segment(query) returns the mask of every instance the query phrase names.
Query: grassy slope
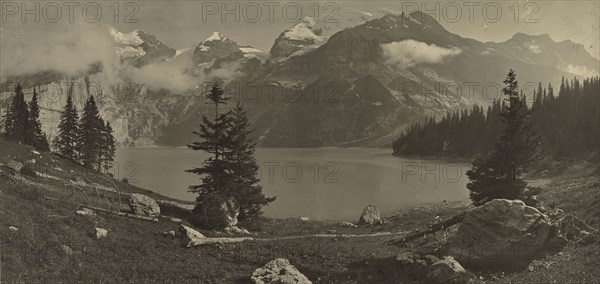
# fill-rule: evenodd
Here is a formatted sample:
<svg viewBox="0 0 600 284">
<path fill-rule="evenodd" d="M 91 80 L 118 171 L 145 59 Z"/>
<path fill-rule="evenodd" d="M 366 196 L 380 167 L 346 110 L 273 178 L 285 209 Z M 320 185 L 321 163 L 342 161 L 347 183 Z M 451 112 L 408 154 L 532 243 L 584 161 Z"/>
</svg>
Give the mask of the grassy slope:
<svg viewBox="0 0 600 284">
<path fill-rule="evenodd" d="M 0 231 L 1 255 L 0 280 L 7 283 L 22 282 L 97 282 L 102 283 L 125 282 L 190 282 L 213 283 L 247 282 L 254 269 L 275 258 L 285 257 L 312 281 L 319 283 L 391 283 L 417 281 L 422 275 L 402 267 L 394 259 L 402 249 L 443 255 L 443 251 L 435 251 L 444 238 L 441 234 L 418 240 L 403 248 L 383 244 L 392 236 L 361 238 L 302 238 L 185 248 L 169 237 L 163 237 L 163 232 L 177 229 L 177 224 L 162 218 L 156 223 L 141 221 L 102 213 L 92 218 L 73 213 L 77 206 L 50 200 L 42 196 L 48 196 L 72 201 L 72 189 L 65 185 L 65 178 L 57 179 L 36 177 L 24 179 L 3 178 L 0 185 Z M 368 233 L 380 231 L 407 232 L 426 226 L 437 214 L 447 218 L 469 205 L 459 203 L 424 206 L 404 211 L 388 218 L 389 224 L 376 227 L 349 228 L 312 221 L 265 219 L 263 230 L 254 236 L 258 238 L 271 238 L 275 236 L 308 235 L 319 233 Z M 559 255 L 548 258 L 549 268 L 543 268 L 547 263 L 540 259 L 540 265 L 532 272 L 493 275 L 485 274 L 476 282 L 515 282 L 530 283 L 530 280 L 559 279 L 577 283 L 600 279 L 596 268 L 600 265 L 598 243 L 585 247 L 569 246 Z M 36 164 L 50 168 L 73 169 L 81 172 L 80 167 L 52 154 L 42 153 L 42 158 L 32 153 L 30 148 L 0 140 L 0 162 L 5 163 L 10 160 L 25 161 L 36 157 Z M 598 198 L 598 177 L 593 176 L 570 179 L 569 188 L 563 185 L 551 186 L 542 199 L 563 198 L 564 187 L 585 194 L 578 196 L 585 202 L 592 202 Z M 130 185 L 116 182 L 124 192 L 141 192 L 157 199 L 169 199 Z M 95 227 L 109 229 L 108 238 L 96 240 L 92 234 Z M 574 213 L 598 217 L 597 212 L 588 212 L 573 205 Z M 92 174 L 88 179 L 109 187 L 108 183 Z M 60 245 L 67 245 L 75 252 L 71 255 L 63 252 Z M 8 226 L 19 227 L 18 231 L 9 231 Z M 60 170 L 48 174 L 60 177 Z M 82 196 L 77 196 L 75 200 L 82 203 Z M 210 236 L 216 233 L 202 231 Z"/>
</svg>

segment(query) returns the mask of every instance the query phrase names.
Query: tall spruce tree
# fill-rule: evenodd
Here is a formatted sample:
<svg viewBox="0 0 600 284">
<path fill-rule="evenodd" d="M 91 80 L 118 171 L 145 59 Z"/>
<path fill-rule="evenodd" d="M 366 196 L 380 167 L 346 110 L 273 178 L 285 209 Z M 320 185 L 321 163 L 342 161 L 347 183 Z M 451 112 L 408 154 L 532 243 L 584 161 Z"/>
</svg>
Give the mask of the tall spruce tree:
<svg viewBox="0 0 600 284">
<path fill-rule="evenodd" d="M 77 146 L 78 144 L 79 159 L 84 166 L 92 169 L 96 167 L 100 171 L 100 166 L 103 141 L 102 131 L 104 127 L 104 123 L 99 113 L 94 97 L 91 95 L 85 104 L 83 113 L 79 124 L 78 141 Z"/>
<path fill-rule="evenodd" d="M 104 171 L 108 171 L 112 167 L 115 155 L 116 149 L 116 143 L 113 134 L 113 130 L 109 122 L 107 121 L 104 126 L 102 130 L 103 142 L 101 155 L 102 167 Z"/>
<path fill-rule="evenodd" d="M 32 99 L 29 104 L 29 112 L 30 124 L 33 137 L 33 145 L 37 150 L 44 151 L 49 151 L 49 145 L 45 134 L 42 130 L 42 125 L 39 119 L 40 111 L 38 101 L 38 94 L 35 88 L 34 89 Z"/>
<path fill-rule="evenodd" d="M 15 94 L 7 111 L 5 121 L 5 136 L 11 140 L 33 145 L 34 137 L 29 116 L 29 110 L 24 98 L 24 94 L 21 87 L 18 83 L 15 89 Z"/>
<path fill-rule="evenodd" d="M 199 131 L 192 132 L 202 139 L 187 146 L 191 149 L 203 151 L 212 155 L 204 161 L 201 167 L 186 170 L 186 172 L 193 173 L 200 176 L 201 184 L 188 186 L 191 192 L 198 193 L 196 206 L 193 211 L 195 221 L 200 225 L 207 228 L 217 229 L 221 229 L 226 226 L 222 219 L 215 216 L 211 216 L 219 207 L 231 197 L 231 190 L 230 181 L 232 181 L 231 169 L 225 156 L 229 155 L 231 143 L 228 139 L 228 130 L 231 126 L 231 112 L 221 112 L 221 106 L 226 104 L 228 99 L 225 95 L 224 91 L 216 82 L 207 96 L 208 100 L 214 105 L 214 117 L 211 121 L 206 115 L 203 115 Z"/>
<path fill-rule="evenodd" d="M 530 113 L 525 102 L 525 98 L 519 95 L 517 78 L 514 71 L 510 70 L 504 82 L 506 86 L 502 90 L 505 97 L 506 104 L 501 114 L 504 126 L 500 141 L 493 152 L 489 157 L 475 159 L 472 169 L 466 172 L 469 179 L 467 187 L 470 191 L 470 197 L 475 205 L 481 205 L 492 199 L 500 198 L 511 199 L 523 199 L 522 195 L 526 186 L 526 182 L 520 176 L 530 165 L 541 157 L 542 142 L 541 137 L 533 128 L 529 118 Z"/>
<path fill-rule="evenodd" d="M 227 189 L 226 183 L 229 175 L 227 171 L 229 167 L 224 157 L 230 153 L 230 144 L 227 137 L 228 131 L 231 125 L 231 111 L 220 113 L 220 105 L 226 105 L 228 98 L 225 96 L 224 91 L 216 82 L 207 96 L 209 100 L 214 106 L 214 119 L 212 120 L 205 115 L 203 115 L 199 131 L 192 132 L 202 139 L 198 142 L 194 142 L 188 146 L 190 149 L 203 151 L 213 155 L 204 161 L 201 167 L 187 170 L 186 172 L 197 174 L 201 177 L 202 184 L 198 185 L 191 185 L 189 188 L 191 192 L 199 193 L 200 196 L 217 192 L 224 193 Z"/>
<path fill-rule="evenodd" d="M 241 223 L 246 226 L 256 226 L 259 217 L 262 215 L 262 207 L 275 200 L 275 197 L 267 198 L 262 192 L 262 186 L 258 185 L 259 180 L 257 176 L 259 168 L 255 158 L 255 144 L 250 137 L 252 131 L 245 110 L 242 105 L 238 102 L 232 113 L 232 124 L 228 131 L 228 135 L 231 145 L 231 152 L 226 158 L 233 174 L 233 193 L 240 206 L 240 213 L 238 218 Z"/>
<path fill-rule="evenodd" d="M 74 161 L 78 159 L 78 145 L 79 123 L 78 113 L 73 104 L 71 95 L 69 95 L 60 117 L 60 122 L 58 128 L 58 133 L 53 142 L 54 146 L 60 154 Z"/>
</svg>

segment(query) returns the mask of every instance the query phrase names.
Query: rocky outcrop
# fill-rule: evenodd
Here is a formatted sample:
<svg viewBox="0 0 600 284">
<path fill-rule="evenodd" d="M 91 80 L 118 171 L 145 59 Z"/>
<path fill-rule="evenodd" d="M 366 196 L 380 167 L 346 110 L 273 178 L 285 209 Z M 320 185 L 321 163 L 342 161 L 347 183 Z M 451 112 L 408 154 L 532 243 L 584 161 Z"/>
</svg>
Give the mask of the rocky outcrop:
<svg viewBox="0 0 600 284">
<path fill-rule="evenodd" d="M 535 208 L 526 205 L 520 200 L 495 199 L 479 207 L 473 209 L 467 213 L 454 236 L 450 239 L 449 253 L 461 263 L 468 266 L 491 268 L 522 266 L 526 265 L 530 262 L 532 257 L 544 244 L 549 234 L 550 226 L 547 217 Z"/>
<path fill-rule="evenodd" d="M 136 215 L 152 217 L 156 217 L 160 215 L 160 209 L 159 205 L 155 201 L 155 200 L 145 195 L 135 193 L 130 196 L 129 202 L 129 207 Z"/>
<path fill-rule="evenodd" d="M 251 280 L 256 284 L 267 284 L 271 283 L 273 284 L 277 283 L 282 284 L 301 284 L 299 283 L 307 284 L 311 283 L 308 278 L 298 271 L 294 266 L 290 264 L 289 260 L 282 258 L 278 258 L 268 263 L 264 266 L 255 270 L 251 276 Z"/>
<path fill-rule="evenodd" d="M 199 223 L 208 228 L 220 230 L 230 227 L 236 226 L 238 222 L 239 206 L 233 198 L 224 199 L 223 197 L 217 196 L 208 196 L 200 202 L 194 210 L 194 217 Z"/>
<path fill-rule="evenodd" d="M 372 205 L 368 205 L 363 211 L 362 215 L 360 216 L 359 223 L 360 224 L 378 225 L 383 223 L 381 217 L 380 213 L 375 206 Z"/>
<path fill-rule="evenodd" d="M 429 268 L 428 272 L 427 277 L 431 282 L 436 283 L 449 283 L 458 282 L 465 274 L 466 276 L 466 271 L 452 256 L 448 256 L 442 260 L 434 263 Z"/>
</svg>

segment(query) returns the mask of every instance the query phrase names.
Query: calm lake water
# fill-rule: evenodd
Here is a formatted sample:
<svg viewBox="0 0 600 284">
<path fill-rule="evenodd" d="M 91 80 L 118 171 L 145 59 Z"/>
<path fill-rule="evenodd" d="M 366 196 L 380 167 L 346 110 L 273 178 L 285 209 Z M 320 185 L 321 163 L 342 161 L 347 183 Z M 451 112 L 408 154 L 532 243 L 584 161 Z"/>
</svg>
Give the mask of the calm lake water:
<svg viewBox="0 0 600 284">
<path fill-rule="evenodd" d="M 256 153 L 264 193 L 268 196 L 276 196 L 277 200 L 265 209 L 265 216 L 280 218 L 305 216 L 314 219 L 326 221 L 352 221 L 357 220 L 365 206 L 371 204 L 376 206 L 384 214 L 421 203 L 462 200 L 468 199 L 466 171 L 469 165 L 442 161 L 405 159 L 392 156 L 389 149 L 338 148 L 294 149 L 260 148 Z M 187 191 L 187 186 L 199 183 L 198 176 L 184 172 L 184 170 L 199 166 L 207 155 L 203 153 L 185 148 L 150 147 L 148 148 L 121 148 L 117 151 L 115 167 L 115 177 L 120 178 L 127 177 L 132 184 L 155 191 L 163 195 L 183 200 L 194 200 L 195 195 Z"/>
</svg>

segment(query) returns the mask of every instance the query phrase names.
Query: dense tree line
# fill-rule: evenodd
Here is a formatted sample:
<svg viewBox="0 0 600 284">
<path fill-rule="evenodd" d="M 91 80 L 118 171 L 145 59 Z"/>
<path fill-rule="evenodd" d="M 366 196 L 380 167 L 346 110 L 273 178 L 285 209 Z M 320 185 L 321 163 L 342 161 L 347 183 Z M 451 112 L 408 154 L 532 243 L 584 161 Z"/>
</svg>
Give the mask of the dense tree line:
<svg viewBox="0 0 600 284">
<path fill-rule="evenodd" d="M 45 134 L 42 130 L 42 125 L 39 118 L 40 112 L 38 101 L 38 95 L 36 90 L 34 88 L 32 99 L 28 105 L 25 101 L 25 97 L 21 86 L 17 85 L 15 89 L 15 94 L 6 112 L 4 120 L 4 137 L 10 140 L 23 143 L 34 146 L 37 150 L 44 151 L 49 151 L 49 145 Z"/>
<path fill-rule="evenodd" d="M 77 111 L 73 103 L 71 95 L 69 95 L 60 117 L 58 129 L 58 134 L 53 141 L 53 146 L 56 148 L 57 152 L 70 159 L 81 163 L 87 168 L 106 171 L 111 168 L 114 158 L 116 150 L 116 142 L 113 135 L 113 130 L 109 122 L 105 122 L 100 115 L 95 101 L 94 96 L 90 96 L 85 104 L 81 118 L 79 120 Z"/>
<path fill-rule="evenodd" d="M 102 119 L 98 111 L 94 97 L 90 96 L 86 102 L 80 121 L 77 111 L 73 103 L 71 95 L 69 95 L 61 115 L 57 134 L 52 143 L 58 153 L 89 168 L 107 171 L 112 165 L 116 149 L 116 142 L 113 135 L 113 130 L 110 124 Z M 34 87 L 32 100 L 27 105 L 22 88 L 18 83 L 15 89 L 15 94 L 6 112 L 4 119 L 4 137 L 10 140 L 34 146 L 39 151 L 50 151 L 50 146 L 45 134 L 42 130 L 42 124 L 39 117 L 40 113 L 37 91 Z"/>
<path fill-rule="evenodd" d="M 262 213 L 262 207 L 276 199 L 272 197 L 266 197 L 262 192 L 257 175 L 259 169 L 254 156 L 255 145 L 249 136 L 252 131 L 244 109 L 239 102 L 232 111 L 222 111 L 222 107 L 227 104 L 228 99 L 219 85 L 215 84 L 207 96 L 209 100 L 214 106 L 214 118 L 210 120 L 207 116 L 203 116 L 199 131 L 193 132 L 200 137 L 201 141 L 192 143 L 189 148 L 206 152 L 212 155 L 204 161 L 200 167 L 187 170 L 187 172 L 199 175 L 202 182 L 198 185 L 189 186 L 190 191 L 198 193 L 197 204 L 193 211 L 195 220 L 200 226 L 213 229 L 222 229 L 227 225 L 223 217 L 217 215 L 225 205 L 239 208 L 238 222 L 247 227 L 255 228 Z"/>
<path fill-rule="evenodd" d="M 544 151 L 556 158 L 572 157 L 577 158 L 587 158 L 591 154 L 598 153 L 600 141 L 600 112 L 599 107 L 600 81 L 599 77 L 592 77 L 581 81 L 576 78 L 567 81 L 563 78 L 557 95 L 551 85 L 543 89 L 541 82 L 537 89 L 528 98 L 532 98 L 531 106 L 525 105 L 525 97 L 521 92 L 520 97 L 526 107 L 530 110 L 533 129 L 538 129 L 544 139 Z M 483 107 L 475 106 L 469 110 L 464 110 L 448 114 L 439 121 L 434 118 L 414 124 L 397 139 L 393 142 L 393 150 L 396 155 L 441 156 L 449 156 L 469 158 L 492 152 L 499 140 L 504 127 L 501 114 L 507 106 L 508 100 L 497 100 L 484 111 Z"/>
</svg>

